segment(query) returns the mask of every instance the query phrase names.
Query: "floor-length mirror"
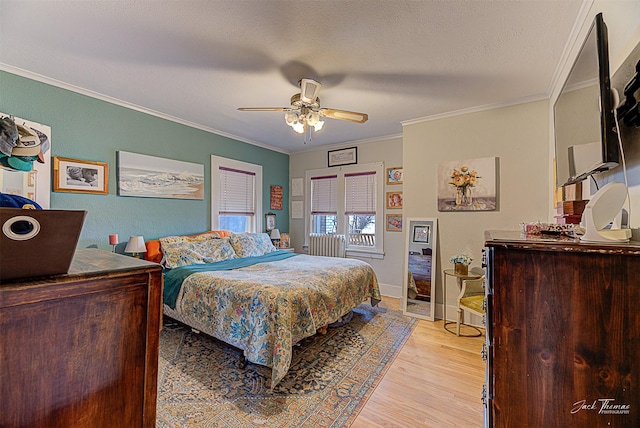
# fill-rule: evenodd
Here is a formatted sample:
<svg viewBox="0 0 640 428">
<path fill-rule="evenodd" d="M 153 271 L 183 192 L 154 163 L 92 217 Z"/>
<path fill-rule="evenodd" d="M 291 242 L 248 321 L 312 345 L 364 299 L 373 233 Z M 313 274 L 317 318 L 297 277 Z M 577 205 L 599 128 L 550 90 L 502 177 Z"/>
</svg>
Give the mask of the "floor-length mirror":
<svg viewBox="0 0 640 428">
<path fill-rule="evenodd" d="M 407 218 L 404 223 L 405 227 L 405 262 L 403 294 L 401 305 L 404 314 L 427 320 L 434 320 L 435 301 L 436 297 L 435 276 L 436 268 L 437 218 Z"/>
<path fill-rule="evenodd" d="M 16 123 L 30 128 L 44 134 L 49 141 L 49 145 L 43 156 L 43 163 L 34 160 L 31 171 L 0 167 L 0 191 L 3 193 L 19 195 L 35 201 L 43 208 L 50 208 L 51 172 L 51 152 L 50 148 L 51 140 L 51 127 L 0 112 L 0 117 L 4 117 L 9 116 Z"/>
</svg>

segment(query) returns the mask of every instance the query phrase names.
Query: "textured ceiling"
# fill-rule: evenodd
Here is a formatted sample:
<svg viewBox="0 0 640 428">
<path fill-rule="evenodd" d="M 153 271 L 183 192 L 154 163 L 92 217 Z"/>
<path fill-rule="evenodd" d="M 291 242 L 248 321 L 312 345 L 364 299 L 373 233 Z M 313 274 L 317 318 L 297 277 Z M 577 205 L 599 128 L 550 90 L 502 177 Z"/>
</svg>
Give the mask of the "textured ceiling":
<svg viewBox="0 0 640 428">
<path fill-rule="evenodd" d="M 318 1 L 230 0 L 196 1 L 30 1 L 0 0 L 0 68 L 5 70 L 94 94 L 190 123 L 195 126 L 235 138 L 288 152 L 402 134 L 401 122 L 489 105 L 499 105 L 547 97 L 582 7 L 583 0 L 431 1 L 382 0 Z M 325 128 L 308 143 L 286 125 L 281 112 L 239 112 L 238 107 L 288 107 L 290 97 L 299 91 L 297 81 L 305 76 L 321 81 L 320 106 L 369 113 L 369 121 L 363 124 L 327 119 Z"/>
</svg>

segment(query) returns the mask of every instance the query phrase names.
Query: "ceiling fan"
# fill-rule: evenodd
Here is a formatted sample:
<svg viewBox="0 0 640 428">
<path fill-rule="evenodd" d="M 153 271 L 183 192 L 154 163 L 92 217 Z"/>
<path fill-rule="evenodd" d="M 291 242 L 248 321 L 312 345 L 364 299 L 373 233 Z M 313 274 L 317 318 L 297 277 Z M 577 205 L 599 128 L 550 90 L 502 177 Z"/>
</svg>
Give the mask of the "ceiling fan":
<svg viewBox="0 0 640 428">
<path fill-rule="evenodd" d="M 285 112 L 285 120 L 287 124 L 292 127 L 295 132 L 302 134 L 313 127 L 314 131 L 319 131 L 324 125 L 323 117 L 340 120 L 344 120 L 359 123 L 365 123 L 368 119 L 368 115 L 363 113 L 327 108 L 321 108 L 318 94 L 322 85 L 313 79 L 304 78 L 299 81 L 301 92 L 291 96 L 291 107 L 250 107 L 238 108 L 238 110 L 245 111 L 280 111 Z"/>
</svg>

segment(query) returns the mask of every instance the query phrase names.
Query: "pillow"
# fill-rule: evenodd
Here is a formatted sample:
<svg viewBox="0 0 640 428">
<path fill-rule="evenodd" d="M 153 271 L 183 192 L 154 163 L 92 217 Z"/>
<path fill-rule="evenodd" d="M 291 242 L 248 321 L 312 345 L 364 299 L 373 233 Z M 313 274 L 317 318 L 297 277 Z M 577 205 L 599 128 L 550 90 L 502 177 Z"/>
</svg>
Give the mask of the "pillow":
<svg viewBox="0 0 640 428">
<path fill-rule="evenodd" d="M 277 250 L 274 246 L 268 234 L 264 233 L 243 233 L 241 234 L 232 234 L 229 240 L 237 256 L 241 258 L 243 257 L 260 256 Z"/>
<path fill-rule="evenodd" d="M 165 267 L 170 269 L 182 266 L 197 264 L 211 263 L 236 258 L 236 254 L 229 242 L 229 238 L 220 238 L 215 234 L 204 234 L 193 236 L 172 236 L 159 239 L 165 260 Z"/>
<path fill-rule="evenodd" d="M 147 251 L 144 254 L 144 258 L 145 260 L 161 264 L 163 264 L 163 260 L 164 256 L 161 250 L 161 244 L 159 239 L 154 240 L 146 241 L 146 247 Z M 214 230 L 200 233 L 195 235 L 188 235 L 191 236 L 197 236 L 209 234 L 216 234 L 219 238 L 229 237 L 231 234 L 231 232 L 227 230 Z"/>
</svg>

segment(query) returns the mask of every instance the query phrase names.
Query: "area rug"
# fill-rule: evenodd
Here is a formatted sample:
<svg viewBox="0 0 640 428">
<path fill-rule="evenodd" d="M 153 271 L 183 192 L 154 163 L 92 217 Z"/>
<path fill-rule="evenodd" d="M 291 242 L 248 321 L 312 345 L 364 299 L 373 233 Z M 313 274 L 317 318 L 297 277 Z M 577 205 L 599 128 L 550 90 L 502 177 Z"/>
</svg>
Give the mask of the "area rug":
<svg viewBox="0 0 640 428">
<path fill-rule="evenodd" d="M 157 409 L 157 427 L 280 427 L 343 427 L 351 425 L 414 328 L 417 320 L 404 316 L 399 312 L 363 304 L 354 309 L 354 316 L 348 325 L 329 329 L 326 335 L 319 334 L 303 340 L 294 349 L 293 360 L 288 375 L 271 391 L 269 387 L 271 369 L 250 363 L 243 369 L 237 367 L 241 351 L 206 335 L 192 332 L 190 328 L 166 319 L 161 335 Z"/>
</svg>

